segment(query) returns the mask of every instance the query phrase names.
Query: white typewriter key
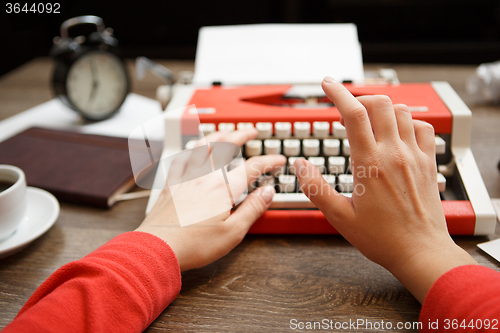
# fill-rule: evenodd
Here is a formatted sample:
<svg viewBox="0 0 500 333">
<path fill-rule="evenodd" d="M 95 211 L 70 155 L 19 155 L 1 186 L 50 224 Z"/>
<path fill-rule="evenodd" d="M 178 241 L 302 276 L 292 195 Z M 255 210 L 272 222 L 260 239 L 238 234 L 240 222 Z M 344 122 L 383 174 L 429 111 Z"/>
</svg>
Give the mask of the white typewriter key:
<svg viewBox="0 0 500 333">
<path fill-rule="evenodd" d="M 342 174 L 338 176 L 339 184 L 338 182 L 340 192 L 352 192 L 353 190 L 353 176 L 348 174 Z"/>
<path fill-rule="evenodd" d="M 329 157 L 328 158 L 328 172 L 332 174 L 339 174 L 344 173 L 345 161 L 345 157 L 341 156 L 331 156 Z"/>
<path fill-rule="evenodd" d="M 280 209 L 285 208 L 291 208 L 295 209 L 306 208 L 317 208 L 309 199 L 305 194 L 301 193 L 276 193 L 273 198 L 270 208 L 276 208 Z"/>
<path fill-rule="evenodd" d="M 320 148 L 319 141 L 318 139 L 304 139 L 302 143 L 303 145 L 303 155 L 306 156 L 318 156 L 320 152 Z"/>
<path fill-rule="evenodd" d="M 348 139 L 343 139 L 342 143 L 343 147 L 342 149 L 343 151 L 343 155 L 346 156 L 350 156 L 350 145 Z"/>
<path fill-rule="evenodd" d="M 352 160 L 350 156 L 348 156 L 347 159 L 348 168 L 348 172 L 353 173 L 352 170 Z"/>
<path fill-rule="evenodd" d="M 288 160 L 288 165 L 289 173 L 294 174 L 295 174 L 295 169 L 293 165 L 296 159 L 300 158 L 298 157 L 289 157 Z"/>
<path fill-rule="evenodd" d="M 280 154 L 281 152 L 281 142 L 280 140 L 270 139 L 266 139 L 268 140 L 264 140 L 264 153 L 267 154 Z"/>
<path fill-rule="evenodd" d="M 444 154 L 446 151 L 446 143 L 441 137 L 437 136 L 435 138 L 435 144 L 436 154 Z"/>
<path fill-rule="evenodd" d="M 300 157 L 289 157 L 288 160 L 288 169 L 290 174 L 295 174 L 295 169 L 293 165 L 294 165 L 295 160 L 299 158 Z"/>
<path fill-rule="evenodd" d="M 294 125 L 294 136 L 297 138 L 308 138 L 310 135 L 310 130 L 311 124 L 308 122 L 295 122 Z"/>
<path fill-rule="evenodd" d="M 185 148 L 186 149 L 190 149 L 194 148 L 194 147 L 198 140 L 190 140 L 186 143 Z"/>
<path fill-rule="evenodd" d="M 446 189 L 446 179 L 443 174 L 439 173 L 437 175 L 438 186 L 439 192 L 444 192 Z"/>
<path fill-rule="evenodd" d="M 257 156 L 262 155 L 262 141 L 260 140 L 251 140 L 247 142 L 246 141 L 245 147 L 246 151 L 246 155 L 250 157 L 253 156 Z"/>
<path fill-rule="evenodd" d="M 218 128 L 219 131 L 234 131 L 235 129 L 235 124 L 233 123 L 219 123 Z"/>
<path fill-rule="evenodd" d="M 258 134 L 257 138 L 260 139 L 267 139 L 272 137 L 273 129 L 273 124 L 269 122 L 260 122 L 256 123 L 256 129 L 258 130 Z"/>
<path fill-rule="evenodd" d="M 323 175 L 323 177 L 328 184 L 333 187 L 335 187 L 336 181 L 336 176 L 334 175 Z"/>
<path fill-rule="evenodd" d="M 253 123 L 249 122 L 241 122 L 237 124 L 237 130 L 242 130 L 250 128 L 254 128 L 254 127 Z"/>
<path fill-rule="evenodd" d="M 329 136 L 330 127 L 329 122 L 319 122 L 315 121 L 317 122 L 313 122 L 313 136 L 316 138 L 325 138 Z"/>
<path fill-rule="evenodd" d="M 323 154 L 326 156 L 338 156 L 340 153 L 340 140 L 336 139 L 324 139 L 323 142 Z"/>
<path fill-rule="evenodd" d="M 332 125 L 332 133 L 334 137 L 339 139 L 343 139 L 347 138 L 345 127 L 339 122 L 333 122 Z"/>
<path fill-rule="evenodd" d="M 280 192 L 291 193 L 295 192 L 295 181 L 296 177 L 293 175 L 282 175 L 280 176 L 279 177 L 279 182 Z"/>
<path fill-rule="evenodd" d="M 283 142 L 283 152 L 285 156 L 296 156 L 300 155 L 300 140 L 294 139 L 285 139 Z"/>
<path fill-rule="evenodd" d="M 317 167 L 320 172 L 321 173 L 325 173 L 326 168 L 325 167 L 325 158 L 323 157 L 309 157 L 308 160 L 311 164 Z"/>
<path fill-rule="evenodd" d="M 275 125 L 275 134 L 276 138 L 280 139 L 284 139 L 292 137 L 291 136 L 291 123 L 287 122 L 276 122 Z"/>
<path fill-rule="evenodd" d="M 261 175 L 258 180 L 258 186 L 274 186 L 275 184 L 275 180 L 274 176 L 268 175 Z"/>
<path fill-rule="evenodd" d="M 199 134 L 200 138 L 209 134 L 216 131 L 216 127 L 214 123 L 200 123 L 199 126 Z"/>
</svg>

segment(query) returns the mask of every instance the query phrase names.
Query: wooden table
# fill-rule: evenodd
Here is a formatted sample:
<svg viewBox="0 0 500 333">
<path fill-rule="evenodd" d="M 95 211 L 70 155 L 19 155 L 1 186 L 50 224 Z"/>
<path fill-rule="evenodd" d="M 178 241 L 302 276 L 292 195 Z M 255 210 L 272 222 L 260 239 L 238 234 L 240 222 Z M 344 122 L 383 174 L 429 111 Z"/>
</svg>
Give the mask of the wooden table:
<svg viewBox="0 0 500 333">
<path fill-rule="evenodd" d="M 340 236 L 249 236 L 226 257 L 206 267 L 183 273 L 183 284 L 181 294 L 154 322 L 147 331 L 200 332 L 274 332 L 290 330 L 290 321 L 320 321 L 324 319 L 347 322 L 362 319 L 380 324 L 390 322 L 395 326 L 399 322 L 418 322 L 420 305 L 406 289 L 388 272 L 365 258 Z M 63 264 L 79 259 L 117 235 L 135 229 L 143 219 L 147 199 L 118 203 L 109 211 L 62 203 L 61 212 L 56 224 L 44 235 L 20 252 L 0 261 L 0 328 L 9 323 L 36 288 L 52 273 Z M 500 107 L 485 105 L 475 105 L 465 91 L 465 82 L 475 67 L 460 66 L 384 65 L 396 69 L 402 82 L 427 82 L 433 80 L 447 80 L 473 111 L 472 148 L 491 197 L 500 197 L 500 176 L 496 166 L 500 156 Z M 0 78 L 0 120 L 53 98 L 49 83 L 52 64 L 49 59 L 36 59 Z M 455 241 L 482 264 L 500 271 L 500 265 L 476 247 L 477 243 L 500 237 L 500 227 L 492 237 L 455 237 Z M 144 82 L 133 81 L 134 92 L 154 98 L 156 86 L 161 83 L 151 74 Z M 193 69 L 193 62 L 165 61 L 164 65 L 176 72 Z M 367 65 L 365 69 L 377 69 L 378 65 Z M 404 332 L 417 331 L 403 328 Z"/>
</svg>

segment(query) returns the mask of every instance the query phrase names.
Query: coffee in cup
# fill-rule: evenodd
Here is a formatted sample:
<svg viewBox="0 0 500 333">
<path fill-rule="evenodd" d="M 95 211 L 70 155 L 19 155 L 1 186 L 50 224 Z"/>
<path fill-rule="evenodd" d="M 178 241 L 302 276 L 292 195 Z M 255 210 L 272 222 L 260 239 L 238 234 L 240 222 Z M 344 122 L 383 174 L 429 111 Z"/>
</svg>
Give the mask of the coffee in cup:
<svg viewBox="0 0 500 333">
<path fill-rule="evenodd" d="M 26 181 L 24 172 L 20 168 L 9 165 L 0 165 L 0 242 L 12 235 L 24 218 L 26 210 Z"/>
</svg>

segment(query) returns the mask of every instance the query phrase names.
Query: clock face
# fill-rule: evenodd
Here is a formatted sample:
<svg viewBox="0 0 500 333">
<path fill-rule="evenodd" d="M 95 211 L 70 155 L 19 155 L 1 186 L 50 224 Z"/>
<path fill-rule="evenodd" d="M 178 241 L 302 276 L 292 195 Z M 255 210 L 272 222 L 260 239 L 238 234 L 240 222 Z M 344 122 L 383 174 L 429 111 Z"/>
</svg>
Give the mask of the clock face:
<svg viewBox="0 0 500 333">
<path fill-rule="evenodd" d="M 66 84 L 67 97 L 75 107 L 83 113 L 86 117 L 94 119 L 101 119 L 106 117 L 113 113 L 122 103 L 128 91 L 128 83 L 126 71 L 121 60 L 113 54 L 100 51 L 93 51 L 85 54 L 76 60 L 72 65 L 68 73 Z"/>
</svg>

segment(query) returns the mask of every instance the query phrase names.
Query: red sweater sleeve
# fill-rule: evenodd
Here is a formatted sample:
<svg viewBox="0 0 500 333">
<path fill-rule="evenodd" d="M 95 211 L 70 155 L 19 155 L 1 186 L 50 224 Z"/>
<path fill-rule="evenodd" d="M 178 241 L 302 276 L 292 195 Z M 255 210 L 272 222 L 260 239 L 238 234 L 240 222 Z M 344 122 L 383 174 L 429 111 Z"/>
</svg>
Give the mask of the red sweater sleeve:
<svg viewBox="0 0 500 333">
<path fill-rule="evenodd" d="M 456 331 L 463 332 L 500 331 L 500 273 L 492 269 L 477 265 L 457 267 L 444 274 L 433 285 L 425 298 L 420 315 L 422 326 L 421 332 L 449 332 Z M 437 323 L 433 328 L 431 323 Z M 488 324 L 489 329 L 485 329 Z"/>
<path fill-rule="evenodd" d="M 5 328 L 4 333 L 11 332 L 141 332 L 173 301 L 180 291 L 181 283 L 181 274 L 175 254 L 164 241 L 150 234 L 141 232 L 129 232 L 116 237 L 95 251 L 80 260 L 69 263 L 56 271 L 35 291 L 13 321 Z"/>
</svg>

